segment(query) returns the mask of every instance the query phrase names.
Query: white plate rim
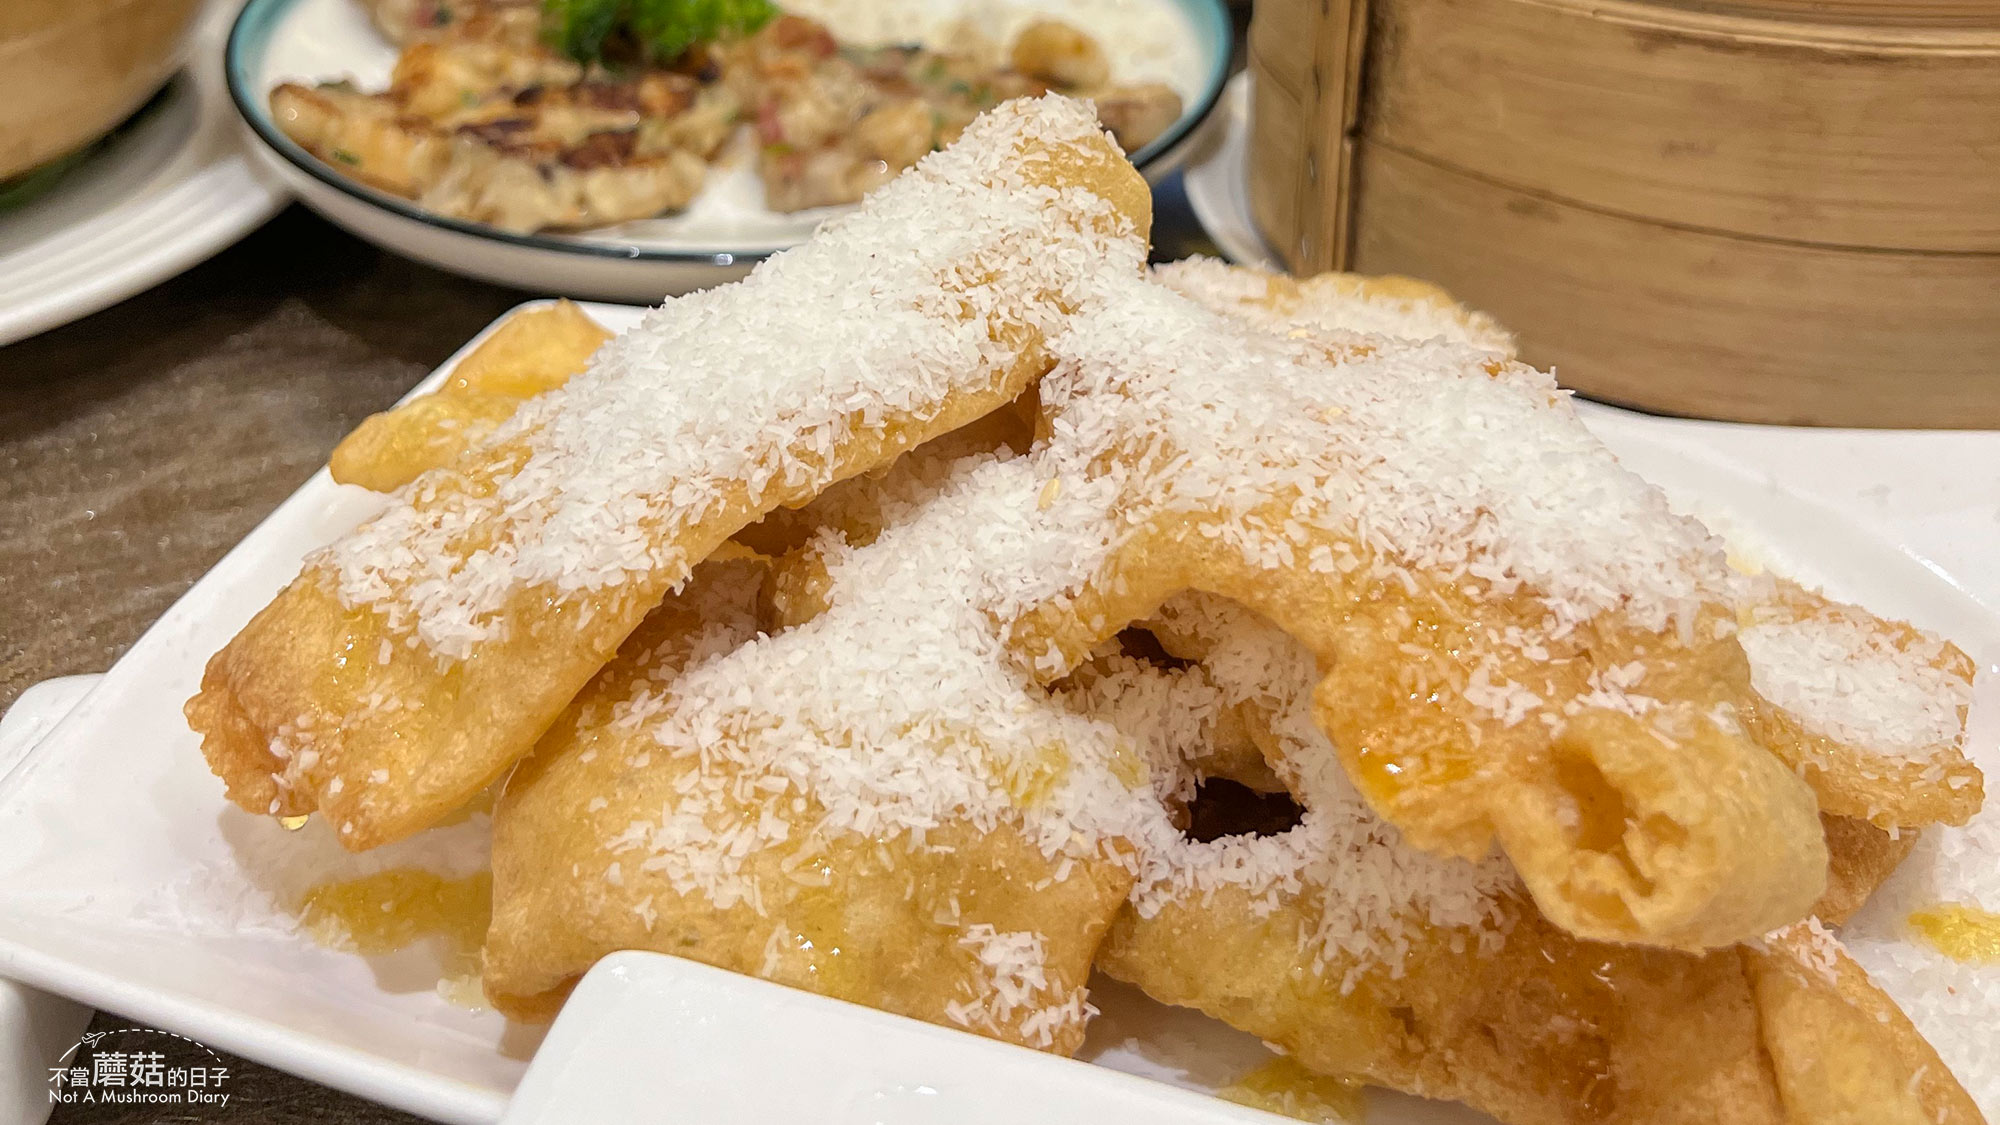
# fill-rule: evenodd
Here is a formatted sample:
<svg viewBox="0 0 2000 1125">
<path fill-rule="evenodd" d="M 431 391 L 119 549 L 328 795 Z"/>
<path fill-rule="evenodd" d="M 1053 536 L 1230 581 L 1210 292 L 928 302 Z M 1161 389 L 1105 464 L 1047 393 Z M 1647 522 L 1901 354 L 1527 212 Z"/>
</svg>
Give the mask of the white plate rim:
<svg viewBox="0 0 2000 1125">
<path fill-rule="evenodd" d="M 338 1042 L 305 1028 L 238 1011 L 191 992 L 137 981 L 89 960 L 0 932 L 0 974 L 201 1039 L 209 1044 L 355 1094 L 441 1120 L 470 1123 L 495 1121 L 505 1109 L 506 1094 Z M 90 697 L 52 731 L 44 746 L 104 703 L 104 695 L 168 645 L 184 606 L 206 588 L 246 579 L 256 572 L 259 541 L 328 497 L 334 487 L 322 468 L 211 569 L 138 641 Z M 1788 487 L 1778 490 L 1839 520 L 1854 535 L 1867 539 L 1867 551 L 1910 576 L 1940 608 L 1966 616 L 1954 635 L 1973 629 L 1992 637 L 2000 619 L 1948 576 L 1937 572 L 1890 527 L 1858 519 L 1852 513 Z M 1749 462 L 1703 443 L 1698 428 L 1606 407 L 1591 408 L 1592 429 L 1645 450 L 1695 463 L 1700 476 L 1723 474 L 1749 487 L 1767 483 Z M 409 392 L 416 396 L 440 384 L 460 361 L 513 312 L 509 312 L 474 337 Z M 22 773 L 47 756 L 34 751 L 12 772 L 0 778 L 0 801 L 17 792 Z M 592 315 L 631 318 L 639 311 L 628 306 L 584 305 Z M 528 302 L 513 311 L 549 304 Z"/>
</svg>

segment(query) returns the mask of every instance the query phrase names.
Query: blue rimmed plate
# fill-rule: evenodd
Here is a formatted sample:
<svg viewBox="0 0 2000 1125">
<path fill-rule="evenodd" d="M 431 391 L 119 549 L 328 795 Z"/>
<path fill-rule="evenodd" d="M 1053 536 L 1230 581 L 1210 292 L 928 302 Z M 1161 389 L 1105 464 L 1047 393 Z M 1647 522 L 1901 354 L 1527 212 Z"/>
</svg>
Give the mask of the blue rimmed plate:
<svg viewBox="0 0 2000 1125">
<path fill-rule="evenodd" d="M 374 244 L 452 271 L 536 292 L 653 303 L 665 296 L 734 279 L 768 254 L 803 241 L 831 209 L 785 214 L 765 209 L 760 185 L 747 153 L 713 167 L 707 187 L 686 212 L 582 232 L 521 235 L 433 214 L 410 201 L 367 187 L 313 157 L 283 134 L 269 115 L 268 92 L 279 83 L 354 79 L 364 90 L 385 88 L 398 51 L 375 30 L 357 0 L 249 0 L 230 35 L 226 57 L 227 83 L 235 106 L 258 142 L 253 146 L 314 210 Z M 1227 76 L 1232 28 L 1222 0 L 1007 0 L 1008 12 L 1046 11 L 1099 34 L 1121 78 L 1164 81 L 1180 92 L 1186 110 L 1168 132 L 1133 155 L 1135 163 L 1150 176 L 1160 176 L 1177 164 L 1192 134 L 1216 103 Z M 893 0 L 902 9 L 929 12 L 936 27 L 958 16 L 990 19 L 998 6 L 985 0 Z M 814 14 L 867 12 L 852 1 L 800 0 Z"/>
</svg>

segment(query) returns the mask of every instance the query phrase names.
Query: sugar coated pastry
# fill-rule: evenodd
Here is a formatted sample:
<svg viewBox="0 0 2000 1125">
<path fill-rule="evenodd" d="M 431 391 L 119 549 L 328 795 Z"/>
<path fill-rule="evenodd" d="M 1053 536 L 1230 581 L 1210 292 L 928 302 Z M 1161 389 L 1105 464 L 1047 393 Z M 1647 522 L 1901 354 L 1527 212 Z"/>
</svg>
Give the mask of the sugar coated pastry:
<svg viewBox="0 0 2000 1125">
<path fill-rule="evenodd" d="M 1051 488 L 1106 491 L 1114 525 L 1101 566 L 1017 624 L 1011 643 L 1042 677 L 1062 676 L 1104 638 L 1190 587 L 1230 597 L 1304 641 L 1326 671 L 1322 724 L 1369 802 L 1427 851 L 1474 858 L 1499 841 L 1544 912 L 1576 935 L 1687 948 L 1722 946 L 1799 919 L 1821 892 L 1827 860 L 1812 791 L 1735 718 L 1754 696 L 1734 634 L 1733 578 L 1718 541 L 1621 466 L 1584 428 L 1545 376 L 1465 345 L 1295 338 L 1252 332 L 1161 287 L 1136 280 L 1072 317 L 1040 392 L 1058 441 L 1071 434 L 1079 451 Z"/>
<path fill-rule="evenodd" d="M 1045 344 L 1089 277 L 1140 272 L 1149 208 L 1147 189 L 1081 104 L 1054 97 L 1008 104 L 796 250 L 770 259 L 743 283 L 674 300 L 598 353 L 585 374 L 533 402 L 452 465 L 413 480 L 382 515 L 308 559 L 303 573 L 213 659 L 187 714 L 232 799 L 247 809 L 284 816 L 320 811 L 350 847 L 365 848 L 423 829 L 487 786 L 524 754 L 645 614 L 721 541 L 770 510 L 796 502 L 1013 400 L 1047 365 Z"/>
<path fill-rule="evenodd" d="M 1187 681 L 1183 670 L 1125 666 L 1078 699 L 1085 710 L 1127 728 L 1157 769 L 1197 761 L 1220 713 L 1255 714 L 1279 773 L 1306 808 L 1300 823 L 1275 835 L 1225 837 L 1185 848 L 1163 897 L 1142 887 L 1110 933 L 1099 967 L 1166 1003 L 1197 1007 L 1285 1049 L 1310 1068 L 1430 1097 L 1463 1101 L 1516 1125 L 1610 1122 L 1880 1120 L 1978 1122 L 1977 1110 L 1893 1003 L 1871 985 L 1816 919 L 1733 949 L 1698 954 L 1583 941 L 1556 928 L 1534 908 L 1503 861 L 1446 861 L 1419 853 L 1361 802 L 1312 718 L 1312 655 L 1267 622 L 1234 613 L 1223 629 L 1203 628 L 1209 651 L 1203 680 Z M 1839 855 L 1841 881 L 1863 896 L 1880 871 Z M 1180 689 L 1165 695 L 1147 682 L 1165 679 Z M 1180 628 L 1202 609 L 1183 606 Z"/>
<path fill-rule="evenodd" d="M 1446 291 L 1431 283 L 1408 277 L 1329 273 L 1301 279 L 1198 257 L 1153 267 L 1152 276 L 1162 284 L 1214 310 L 1232 315 L 1255 327 L 1284 334 L 1342 332 L 1411 340 L 1446 339 L 1512 357 L 1516 348 L 1512 335 L 1486 315 L 1458 305 Z"/>
<path fill-rule="evenodd" d="M 547 1020 L 594 962 L 620 948 L 670 953 L 1041 1050 L 1070 1053 L 1084 1041 L 1093 967 L 1265 1039 L 1307 1070 L 1468 1103 L 1514 1125 L 1891 1122 L 1973 1125 L 2000 1083 L 1981 1050 L 2000 1004 L 1985 968 L 1993 832 L 1969 724 L 1972 663 L 1951 644 L 1776 578 L 1734 570 L 1719 540 L 1616 461 L 1548 376 L 1514 361 L 1506 332 L 1422 282 L 1337 275 L 1299 281 L 1203 261 L 1145 267 L 1146 189 L 1080 105 L 1045 99 L 1011 103 L 745 282 L 671 302 L 608 344 L 572 309 L 527 313 L 499 329 L 443 390 L 372 420 L 338 451 L 340 477 L 385 492 L 385 513 L 308 559 L 300 577 L 213 660 L 187 713 L 233 800 L 257 812 L 322 815 L 354 849 L 419 832 L 494 780 L 492 914 L 482 957 L 485 995 L 512 1018 Z"/>
</svg>

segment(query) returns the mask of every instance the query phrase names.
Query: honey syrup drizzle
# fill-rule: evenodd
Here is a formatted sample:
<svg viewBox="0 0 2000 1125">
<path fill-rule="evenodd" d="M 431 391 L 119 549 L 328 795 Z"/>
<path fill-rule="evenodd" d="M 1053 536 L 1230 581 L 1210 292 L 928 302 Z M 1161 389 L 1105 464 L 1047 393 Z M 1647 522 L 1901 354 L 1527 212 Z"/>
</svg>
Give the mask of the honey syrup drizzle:
<svg viewBox="0 0 2000 1125">
<path fill-rule="evenodd" d="M 1922 938 L 1945 955 L 1957 961 L 1971 963 L 2000 963 L 2000 913 L 1960 904 L 1941 904 L 1911 914 L 1907 922 Z"/>
<path fill-rule="evenodd" d="M 451 878 L 417 868 L 402 867 L 354 879 L 330 881 L 308 890 L 298 912 L 303 927 L 314 939 L 331 948 L 368 955 L 392 953 L 433 938 L 442 956 L 438 993 L 456 1006 L 477 1008 L 485 1006 L 480 983 L 480 955 L 492 908 L 491 874 L 483 871 L 463 878 Z"/>
<path fill-rule="evenodd" d="M 1358 1080 L 1315 1074 L 1287 1055 L 1263 1063 L 1216 1092 L 1217 1097 L 1233 1103 L 1320 1125 L 1356 1125 L 1364 1119 L 1363 1085 Z"/>
</svg>

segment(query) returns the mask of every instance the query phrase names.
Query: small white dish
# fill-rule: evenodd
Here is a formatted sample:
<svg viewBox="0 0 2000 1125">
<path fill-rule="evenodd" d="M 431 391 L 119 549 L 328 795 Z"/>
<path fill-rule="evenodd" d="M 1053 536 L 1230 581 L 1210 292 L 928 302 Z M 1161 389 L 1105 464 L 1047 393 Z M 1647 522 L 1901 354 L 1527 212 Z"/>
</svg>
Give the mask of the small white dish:
<svg viewBox="0 0 2000 1125">
<path fill-rule="evenodd" d="M 0 215 L 0 345 L 53 328 L 100 310 L 171 277 L 208 258 L 266 222 L 289 198 L 280 181 L 251 158 L 241 141 L 221 72 L 222 45 L 238 5 L 230 0 L 215 0 L 204 13 L 191 39 L 188 64 L 141 116 L 65 174 L 43 195 Z"/>
<path fill-rule="evenodd" d="M 1187 156 L 1182 177 L 1189 205 L 1200 225 L 1227 259 L 1236 264 L 1274 270 L 1284 268 L 1256 226 L 1249 202 L 1248 140 L 1252 74 L 1246 71 L 1231 78 L 1208 124 L 1204 127 L 1205 141 Z"/>
<path fill-rule="evenodd" d="M 0 775 L 0 975 L 97 1005 L 294 1073 L 438 1120 L 482 1123 L 500 1120 L 542 1033 L 446 1001 L 405 954 L 367 957 L 325 950 L 298 933 L 280 904 L 314 883 L 412 863 L 459 875 L 482 864 L 486 826 L 478 820 L 358 857 L 342 852 L 320 824 L 293 833 L 228 806 L 180 712 L 208 657 L 295 574 L 302 557 L 380 509 L 379 497 L 331 481 L 322 470 L 194 585 L 15 769 Z M 2000 652 L 2000 575 L 1989 562 L 2000 550 L 2000 434 L 1854 433 L 1674 421 L 1584 404 L 1584 419 L 1629 462 L 1744 541 L 1749 551 L 1844 596 L 1941 632 L 1974 653 Z M 1210 1091 L 1265 1056 L 1256 1041 L 1195 1013 L 1168 1009 L 1115 986 L 1093 994 L 1106 1015 L 1094 1024 L 1083 1058 L 1100 1068 Z M 869 1073 L 915 1089 L 968 1066 L 960 1049 L 984 1050 L 955 1032 L 926 1030 L 899 1040 L 899 1073 Z M 759 1057 L 733 1049 L 722 1036 L 695 1064 L 704 1080 L 724 1086 L 771 1082 Z M 1371 1099 L 1377 1125 L 1433 1125 L 1480 1120 L 1458 1108 L 1387 1096 Z M 871 1040 L 880 1017 L 815 1002 L 805 1019 L 823 1022 L 834 1039 Z M 1131 1088 L 1129 1079 L 1065 1065 L 1056 1086 L 1103 1081 L 1105 1098 Z M 587 311 L 615 332 L 636 323 L 641 309 L 591 305 Z M 788 1074 L 804 1098 L 846 1096 Z M 1241 1120 L 1237 1110 L 1202 1102 L 1212 1121 Z M 1013 1105 L 1039 1108 L 1041 1093 L 1016 1087 Z M 411 392 L 431 390 L 445 379 L 457 356 Z M 643 1087 L 657 1062 L 619 1076 Z M 745 980 L 730 983 L 731 997 L 764 992 Z M 773 1025 L 771 1042 L 794 1033 Z"/>
<path fill-rule="evenodd" d="M 50 1113 L 48 1069 L 82 1035 L 93 1014 L 92 1009 L 56 995 L 0 979 L 0 1119 L 20 1125 L 39 1125 Z M 0 717 L 0 774 L 1 778 L 104 677 L 94 674 L 54 678 L 28 687 Z"/>
<path fill-rule="evenodd" d="M 516 234 L 431 213 L 409 201 L 363 185 L 313 157 L 279 130 L 269 115 L 268 92 L 280 82 L 352 78 L 364 89 L 385 89 L 398 51 L 378 33 L 356 0 L 249 0 L 230 36 L 226 65 L 230 92 L 259 156 L 314 210 L 374 244 L 443 269 L 535 292 L 643 303 L 735 279 L 774 251 L 802 242 L 836 207 L 786 214 L 766 210 L 752 155 L 739 137 L 691 207 L 678 214 L 581 232 Z M 1132 155 L 1140 170 L 1155 179 L 1173 169 L 1222 90 L 1230 56 L 1232 28 L 1221 0 L 946 0 L 921 0 L 919 6 L 942 13 L 985 12 L 997 7 L 1064 14 L 1089 28 L 1086 8 L 1142 16 L 1159 27 L 1176 29 L 1161 42 L 1174 44 L 1128 76 L 1162 80 L 1180 91 L 1185 110 L 1168 132 Z M 1119 42 L 1105 43 L 1116 59 Z"/>
<path fill-rule="evenodd" d="M 1143 1121 L 1157 1125 L 1215 1125 L 1272 1122 L 1273 1116 L 1167 1085 L 886 1013 L 660 954 L 625 951 L 603 959 L 587 974 L 559 1016 L 502 1119 L 502 1125 L 568 1125 L 575 1122 L 698 1122 L 708 1125 L 812 1122 L 818 1125 L 1097 1125 L 1104 1122 Z"/>
</svg>

